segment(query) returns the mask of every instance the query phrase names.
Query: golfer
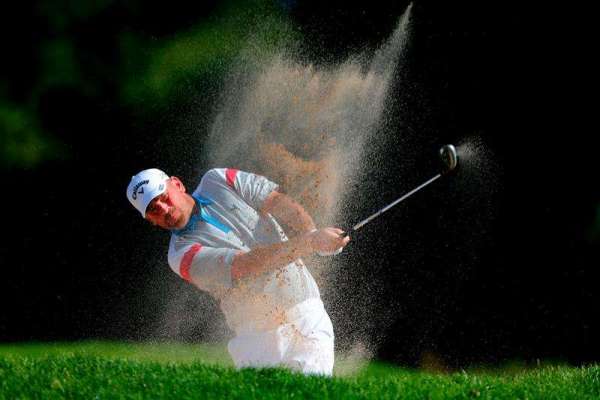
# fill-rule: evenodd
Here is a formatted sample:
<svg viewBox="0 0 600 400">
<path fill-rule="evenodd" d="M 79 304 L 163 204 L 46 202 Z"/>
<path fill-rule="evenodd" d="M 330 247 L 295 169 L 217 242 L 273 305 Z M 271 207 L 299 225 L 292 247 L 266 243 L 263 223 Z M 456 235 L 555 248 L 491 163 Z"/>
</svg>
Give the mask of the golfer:
<svg viewBox="0 0 600 400">
<path fill-rule="evenodd" d="M 168 253 L 168 263 L 175 273 L 216 298 L 230 328 L 235 332 L 235 336 L 227 345 L 236 367 L 285 367 L 308 374 L 332 375 L 334 360 L 334 336 L 332 324 L 320 298 L 318 285 L 301 259 L 315 253 L 330 255 L 338 253 L 351 239 L 342 235 L 342 230 L 332 227 L 316 229 L 313 221 L 303 207 L 278 189 L 278 185 L 259 175 L 232 169 L 217 168 L 209 170 L 202 178 L 198 187 L 189 195 L 180 179 L 153 168 L 142 171 L 133 177 L 127 189 L 127 198 L 146 220 L 172 232 Z M 295 236 L 288 239 L 278 220 L 295 232 Z"/>
</svg>

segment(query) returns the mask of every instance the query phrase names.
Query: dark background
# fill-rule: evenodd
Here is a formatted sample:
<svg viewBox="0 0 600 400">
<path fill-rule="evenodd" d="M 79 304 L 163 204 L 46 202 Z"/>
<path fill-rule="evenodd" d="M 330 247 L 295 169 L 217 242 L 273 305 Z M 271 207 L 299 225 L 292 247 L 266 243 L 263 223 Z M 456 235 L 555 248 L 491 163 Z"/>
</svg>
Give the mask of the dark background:
<svg viewBox="0 0 600 400">
<path fill-rule="evenodd" d="M 451 366 L 519 360 L 552 359 L 578 363 L 599 361 L 597 268 L 600 264 L 600 205 L 597 152 L 593 147 L 597 133 L 588 122 L 591 107 L 583 101 L 588 93 L 586 13 L 578 9 L 490 3 L 484 6 L 462 2 L 413 2 L 413 26 L 404 69 L 398 71 L 386 134 L 385 166 L 371 175 L 369 183 L 353 189 L 356 197 L 372 199 L 355 207 L 345 223 L 356 221 L 430 177 L 435 168 L 431 157 L 442 143 L 478 143 L 481 159 L 364 229 L 345 254 L 358 262 L 337 284 L 356 293 L 357 298 L 332 310 L 334 325 L 346 330 L 353 307 L 360 306 L 361 282 L 377 285 L 382 321 L 362 328 L 379 341 L 378 357 L 407 365 L 418 365 L 428 353 Z M 321 66 L 336 63 L 357 52 L 375 49 L 391 34 L 407 4 L 374 1 L 360 4 L 320 1 L 192 3 L 177 0 L 161 5 L 137 1 L 82 5 L 53 1 L 22 3 L 1 17 L 3 52 L 0 87 L 0 129 L 3 225 L 5 229 L 0 252 L 3 275 L 0 288 L 0 340 L 6 342 L 86 339 L 91 338 L 140 340 L 156 338 L 157 313 L 166 286 L 194 297 L 195 290 L 178 279 L 165 264 L 168 235 L 149 227 L 130 206 L 123 193 L 132 174 L 153 164 L 193 182 L 208 167 L 194 149 L 200 148 L 214 115 L 218 96 L 240 40 L 270 19 L 275 40 L 282 35 L 276 21 L 289 21 L 302 45 L 303 56 Z M 165 49 L 181 40 L 199 38 L 211 31 L 233 33 L 229 43 L 217 44 L 213 59 L 163 61 L 192 47 L 169 53 Z M 203 339 L 201 327 L 183 339 Z"/>
</svg>

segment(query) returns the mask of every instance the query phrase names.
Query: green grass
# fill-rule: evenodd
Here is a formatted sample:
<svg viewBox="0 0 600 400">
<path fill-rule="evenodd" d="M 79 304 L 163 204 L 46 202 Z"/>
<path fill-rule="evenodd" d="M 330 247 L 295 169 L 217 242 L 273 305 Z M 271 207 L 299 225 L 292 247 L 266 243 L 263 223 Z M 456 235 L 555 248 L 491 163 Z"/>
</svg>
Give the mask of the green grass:
<svg viewBox="0 0 600 400">
<path fill-rule="evenodd" d="M 600 397 L 600 366 L 577 368 L 566 366 L 545 366 L 533 369 L 515 368 L 445 374 L 436 374 L 398 368 L 378 363 L 346 365 L 342 361 L 336 370 L 341 375 L 333 378 L 308 377 L 277 369 L 237 371 L 233 369 L 223 346 L 170 344 L 142 344 L 85 342 L 81 343 L 9 345 L 0 345 L 0 399 L 189 399 L 242 398 L 271 399 L 294 398 L 334 399 L 360 398 L 387 399 L 591 399 Z"/>
</svg>

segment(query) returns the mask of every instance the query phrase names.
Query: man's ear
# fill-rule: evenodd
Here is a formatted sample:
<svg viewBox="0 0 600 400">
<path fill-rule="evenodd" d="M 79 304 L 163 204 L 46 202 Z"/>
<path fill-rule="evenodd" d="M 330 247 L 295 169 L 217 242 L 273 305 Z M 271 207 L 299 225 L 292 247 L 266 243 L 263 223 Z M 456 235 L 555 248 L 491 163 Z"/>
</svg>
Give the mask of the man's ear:
<svg viewBox="0 0 600 400">
<path fill-rule="evenodd" d="M 183 183 L 179 178 L 175 176 L 171 176 L 170 179 L 171 183 L 180 191 L 185 193 L 186 191 L 186 189 Z"/>
</svg>

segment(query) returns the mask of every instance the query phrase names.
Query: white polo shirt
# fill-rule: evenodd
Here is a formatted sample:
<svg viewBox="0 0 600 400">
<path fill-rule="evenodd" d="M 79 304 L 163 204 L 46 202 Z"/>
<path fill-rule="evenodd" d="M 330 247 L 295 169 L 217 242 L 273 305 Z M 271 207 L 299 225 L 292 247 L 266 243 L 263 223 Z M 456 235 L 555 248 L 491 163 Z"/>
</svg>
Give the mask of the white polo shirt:
<svg viewBox="0 0 600 400">
<path fill-rule="evenodd" d="M 310 298 L 320 298 L 318 287 L 313 277 L 300 259 L 254 278 L 233 282 L 231 275 L 231 264 L 236 253 L 249 251 L 257 246 L 287 241 L 287 237 L 278 223 L 271 215 L 258 213 L 264 201 L 278 186 L 264 177 L 234 169 L 210 169 L 203 177 L 198 187 L 192 194 L 202 212 L 192 216 L 187 226 L 178 231 L 173 231 L 169 247 L 168 258 L 170 267 L 181 277 L 208 292 L 218 300 L 229 326 L 238 334 L 272 329 L 286 322 L 283 312 Z"/>
</svg>

